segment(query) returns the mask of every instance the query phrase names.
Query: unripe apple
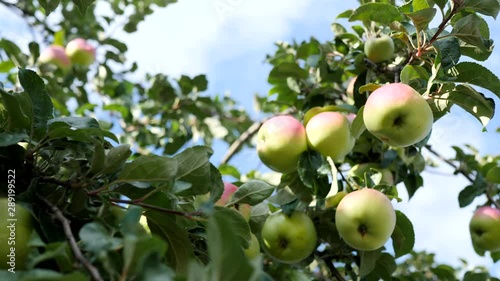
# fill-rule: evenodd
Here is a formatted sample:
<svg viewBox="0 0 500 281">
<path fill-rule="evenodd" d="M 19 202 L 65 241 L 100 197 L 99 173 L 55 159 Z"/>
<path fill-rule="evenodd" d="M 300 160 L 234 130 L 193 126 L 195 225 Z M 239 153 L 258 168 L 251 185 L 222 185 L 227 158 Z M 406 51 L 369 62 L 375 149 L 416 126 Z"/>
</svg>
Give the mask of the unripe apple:
<svg viewBox="0 0 500 281">
<path fill-rule="evenodd" d="M 312 253 L 316 247 L 317 239 L 317 235 L 315 227 L 312 221 L 307 214 L 301 211 L 295 211 L 289 216 L 282 212 L 273 213 L 266 219 L 261 232 L 264 245 L 263 246 L 268 254 L 278 260 L 284 263 L 297 263 L 308 257 Z"/>
<path fill-rule="evenodd" d="M 72 40 L 67 44 L 66 49 L 66 53 L 73 63 L 78 65 L 87 66 L 91 64 L 95 61 L 95 48 L 92 46 L 85 40 L 81 38 L 77 38 Z"/>
<path fill-rule="evenodd" d="M 347 194 L 347 192 L 345 191 L 341 191 L 336 194 L 325 199 L 325 206 L 326 208 L 337 207 L 340 202 Z"/>
<path fill-rule="evenodd" d="M 344 115 L 338 112 L 321 112 L 310 119 L 306 127 L 306 134 L 309 147 L 323 155 L 331 157 L 334 161 L 341 160 L 351 151 L 355 143 L 355 140 L 352 136 L 350 130 L 350 122 Z"/>
<path fill-rule="evenodd" d="M 252 209 L 251 205 L 247 204 L 239 204 L 238 209 L 239 213 L 247 220 L 247 222 L 249 221 L 251 217 L 251 213 Z"/>
<path fill-rule="evenodd" d="M 347 175 L 347 176 L 351 178 L 354 177 L 358 177 L 364 179 L 364 174 L 371 171 L 369 170 L 373 168 L 377 170 L 382 174 L 382 178 L 380 182 L 380 184 L 384 184 L 393 185 L 394 183 L 394 178 L 392 172 L 388 169 L 384 169 L 380 168 L 380 165 L 376 163 L 360 163 L 362 164 L 357 164 L 352 167 L 349 171 Z"/>
<path fill-rule="evenodd" d="M 367 130 L 376 137 L 392 147 L 406 147 L 414 144 L 424 139 L 430 133 L 433 123 L 433 113 L 427 101 L 416 91 L 408 85 L 400 83 L 393 83 L 384 85 L 371 93 L 366 102 L 363 113 L 363 119 Z"/>
<path fill-rule="evenodd" d="M 227 204 L 230 200 L 231 199 L 233 194 L 235 193 L 238 188 L 236 185 L 226 182 L 224 182 L 224 189 L 223 193 L 219 199 L 215 204 L 215 205 L 219 206 L 223 206 Z"/>
<path fill-rule="evenodd" d="M 251 237 L 248 248 L 244 249 L 246 248 L 243 249 L 244 253 L 248 259 L 253 259 L 257 257 L 260 253 L 260 244 L 256 236 L 252 233 L 250 233 Z"/>
<path fill-rule="evenodd" d="M 366 40 L 364 47 L 364 51 L 367 58 L 372 61 L 376 63 L 392 60 L 394 53 L 395 48 L 394 43 L 391 37 L 384 34 L 379 37 L 371 37 Z"/>
<path fill-rule="evenodd" d="M 17 203 L 15 205 L 6 198 L 0 198 L 0 265 L 0 269 L 7 269 L 15 266 L 15 270 L 21 270 L 25 268 L 26 262 L 26 257 L 28 253 L 28 242 L 33 230 L 32 217 L 29 211 Z M 8 219 L 16 219 L 16 221 L 8 221 Z M 10 214 L 14 214 L 15 216 L 11 218 Z M 15 210 L 9 209 L 7 208 L 15 208 Z M 8 263 L 13 262 L 12 265 Z"/>
<path fill-rule="evenodd" d="M 336 209 L 335 220 L 336 227 L 341 238 L 350 246 L 355 249 L 363 251 L 370 251 L 375 250 L 383 246 L 388 240 L 395 229 L 396 221 L 396 213 L 390 201 L 386 195 L 377 190 L 368 188 L 364 188 L 348 194 L 342 199 Z"/>
<path fill-rule="evenodd" d="M 489 206 L 485 206 L 476 210 L 470 222 L 469 227 L 472 242 L 474 246 L 480 249 L 485 251 L 489 251 L 493 252 L 500 251 L 500 210 Z"/>
<path fill-rule="evenodd" d="M 486 174 L 486 180 L 492 183 L 500 183 L 500 167 L 496 166 L 491 168 L 490 168 Z"/>
<path fill-rule="evenodd" d="M 56 45 L 51 45 L 42 51 L 37 61 L 41 64 L 52 64 L 56 66 L 65 71 L 71 68 L 71 62 L 65 51 L 64 47 Z"/>
<path fill-rule="evenodd" d="M 289 115 L 273 116 L 263 124 L 259 130 L 257 136 L 257 150 L 260 160 L 268 167 L 276 172 L 285 173 L 290 173 L 296 170 L 299 159 L 302 153 L 307 150 L 307 146 L 306 133 L 303 125 L 296 119 Z"/>
</svg>

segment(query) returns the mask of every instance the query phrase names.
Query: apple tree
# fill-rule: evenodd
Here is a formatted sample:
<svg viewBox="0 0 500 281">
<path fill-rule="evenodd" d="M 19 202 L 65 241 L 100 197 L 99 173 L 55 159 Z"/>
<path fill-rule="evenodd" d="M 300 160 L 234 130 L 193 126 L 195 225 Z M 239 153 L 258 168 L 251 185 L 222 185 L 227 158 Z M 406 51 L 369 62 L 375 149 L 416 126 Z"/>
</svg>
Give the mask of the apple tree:
<svg viewBox="0 0 500 281">
<path fill-rule="evenodd" d="M 7 37 L 0 38 L 0 164 L 3 179 L 0 184 L 0 280 L 184 280 L 188 281 L 259 280 L 497 280 L 486 268 L 438 264 L 433 254 L 413 248 L 416 239 L 411 220 L 396 208 L 403 190 L 411 198 L 425 183 L 421 174 L 433 162 L 424 155 L 431 155 L 469 181 L 457 199 L 461 208 L 469 205 L 477 198 L 483 201 L 471 218 L 469 233 L 476 253 L 497 262 L 500 258 L 500 156 L 482 155 L 471 146 L 453 148 L 457 155 L 452 159 L 444 158 L 429 141 L 434 123 L 456 106 L 470 113 L 485 128 L 494 116 L 495 102 L 500 96 L 500 79 L 480 63 L 489 60 L 494 46 L 485 17 L 496 18 L 500 10 L 499 0 L 411 0 L 406 2 L 361 0 L 355 9 L 340 12 L 331 26 L 334 39 L 322 43 L 314 38 L 301 42 L 277 43 L 275 52 L 265 58 L 272 68 L 268 76 L 269 94 L 254 97 L 261 111 L 269 117 L 256 121 L 229 96 L 209 94 L 206 75 L 173 77 L 160 73 L 137 74 L 138 63 L 127 60 L 127 45 L 115 37 L 113 30 L 121 29 L 130 34 L 156 9 L 167 8 L 176 0 L 135 1 L 103 0 L 18 1 L 0 0 L 1 7 L 20 17 L 31 33 L 30 42 L 18 42 Z M 254 169 L 245 175 L 232 157 L 243 152 L 254 153 L 280 180 L 276 184 Z M 222 160 L 212 159 L 215 139 L 230 147 Z"/>
</svg>

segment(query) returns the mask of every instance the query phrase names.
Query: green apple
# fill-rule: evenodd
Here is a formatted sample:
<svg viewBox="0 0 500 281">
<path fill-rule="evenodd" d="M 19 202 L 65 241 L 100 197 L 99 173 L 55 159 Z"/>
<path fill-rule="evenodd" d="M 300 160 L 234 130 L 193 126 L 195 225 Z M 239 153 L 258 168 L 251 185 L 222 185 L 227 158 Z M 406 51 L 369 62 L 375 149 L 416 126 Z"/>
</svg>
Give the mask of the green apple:
<svg viewBox="0 0 500 281">
<path fill-rule="evenodd" d="M 494 183 L 500 183 L 500 167 L 496 166 L 491 168 L 490 168 L 486 174 L 486 177 L 487 181 Z"/>
<path fill-rule="evenodd" d="M 215 205 L 220 206 L 224 206 L 229 202 L 232 197 L 233 194 L 237 191 L 238 187 L 235 185 L 228 182 L 224 182 L 224 189 L 223 193 L 217 202 L 215 202 Z"/>
<path fill-rule="evenodd" d="M 493 252 L 500 251 L 500 210 L 489 206 L 485 206 L 476 210 L 470 222 L 469 227 L 472 242 L 474 246 L 480 249 L 485 251 L 489 251 Z"/>
<path fill-rule="evenodd" d="M 296 119 L 289 115 L 281 115 L 272 117 L 263 124 L 259 130 L 257 136 L 257 152 L 260 159 L 266 166 L 275 171 L 282 173 L 290 173 L 296 170 L 299 159 L 302 153 L 307 150 L 307 146 L 306 133 L 303 125 Z"/>
<path fill-rule="evenodd" d="M 388 145 L 395 147 L 406 147 L 414 144 L 424 139 L 430 133 L 433 123 L 433 113 L 427 101 L 416 91 L 408 85 L 400 83 L 393 83 L 384 85 L 371 93 L 366 102 L 363 113 L 363 119 L 367 130 L 376 137 Z"/>
<path fill-rule="evenodd" d="M 81 38 L 75 38 L 69 42 L 66 46 L 66 53 L 70 59 L 73 63 L 78 65 L 87 66 L 91 64 L 95 61 L 95 48 L 92 46 L 85 40 Z"/>
<path fill-rule="evenodd" d="M 297 263 L 308 257 L 312 253 L 316 247 L 317 239 L 317 235 L 315 227 L 312 221 L 306 213 L 301 211 L 295 211 L 289 216 L 282 212 L 272 213 L 266 220 L 263 226 L 261 234 L 264 243 L 263 247 L 269 255 L 284 263 Z"/>
<path fill-rule="evenodd" d="M 0 198 L 0 263 L 0 269 L 7 269 L 14 268 L 15 271 L 21 270 L 25 268 L 27 254 L 29 249 L 28 244 L 29 239 L 33 230 L 32 217 L 30 212 L 26 209 L 22 207 L 19 203 L 7 198 Z M 15 219 L 15 221 L 11 221 L 7 219 Z"/>
<path fill-rule="evenodd" d="M 355 140 L 352 136 L 350 130 L 350 122 L 344 115 L 338 112 L 322 112 L 317 114 L 310 119 L 306 126 L 306 134 L 309 147 L 326 157 L 327 156 L 331 157 L 334 161 L 341 160 L 351 151 L 355 144 Z"/>
<path fill-rule="evenodd" d="M 365 173 L 370 172 L 370 169 L 374 169 L 379 171 L 382 175 L 382 177 L 380 183 L 381 184 L 393 185 L 394 183 L 394 178 L 392 173 L 391 170 L 387 169 L 381 169 L 378 163 L 362 163 L 361 164 L 357 164 L 352 167 L 349 171 L 347 175 L 347 176 L 351 178 L 354 177 L 358 177 L 364 179 L 364 177 Z"/>
<path fill-rule="evenodd" d="M 342 199 L 337 207 L 335 217 L 335 223 L 340 237 L 350 246 L 355 249 L 363 251 L 370 251 L 378 249 L 386 243 L 395 229 L 396 221 L 396 213 L 390 201 L 386 195 L 377 190 L 368 188 L 365 188 L 351 192 Z"/>
<path fill-rule="evenodd" d="M 251 234 L 251 240 L 250 240 L 248 248 L 244 249 L 246 248 L 243 249 L 244 253 L 248 259 L 253 259 L 257 257 L 260 253 L 260 244 L 256 236 L 252 233 Z"/>
<path fill-rule="evenodd" d="M 393 39 L 389 36 L 384 34 L 379 37 L 371 37 L 366 40 L 364 47 L 364 51 L 367 58 L 373 62 L 377 63 L 385 61 L 391 61 L 395 50 Z"/>
<path fill-rule="evenodd" d="M 38 59 L 39 64 L 43 65 L 50 64 L 54 65 L 63 70 L 66 71 L 70 69 L 72 64 L 70 60 L 65 51 L 64 47 L 56 45 L 51 45 L 42 51 Z"/>
<path fill-rule="evenodd" d="M 326 208 L 337 207 L 340 202 L 347 194 L 347 192 L 345 191 L 341 191 L 336 194 L 325 199 L 325 206 Z"/>
</svg>

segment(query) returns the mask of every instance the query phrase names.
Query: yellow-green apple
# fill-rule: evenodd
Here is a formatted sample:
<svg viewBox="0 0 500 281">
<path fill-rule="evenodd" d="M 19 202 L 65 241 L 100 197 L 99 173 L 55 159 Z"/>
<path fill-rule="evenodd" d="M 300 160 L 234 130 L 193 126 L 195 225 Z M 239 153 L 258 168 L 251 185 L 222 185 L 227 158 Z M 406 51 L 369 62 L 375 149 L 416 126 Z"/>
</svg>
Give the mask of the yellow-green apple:
<svg viewBox="0 0 500 281">
<path fill-rule="evenodd" d="M 355 249 L 363 251 L 370 251 L 375 250 L 383 246 L 388 240 L 395 229 L 396 221 L 396 213 L 390 201 L 386 195 L 377 190 L 368 188 L 364 188 L 347 194 L 340 202 L 336 209 L 335 220 L 336 227 L 341 238 L 350 246 Z"/>
<path fill-rule="evenodd" d="M 73 63 L 78 65 L 87 66 L 91 64 L 95 61 L 95 48 L 91 45 L 84 39 L 80 38 L 75 38 L 69 42 L 66 46 L 66 53 Z"/>
<path fill-rule="evenodd" d="M 227 204 L 230 200 L 231 199 L 233 194 L 237 191 L 238 187 L 237 186 L 233 184 L 228 182 L 224 182 L 224 190 L 222 195 L 221 196 L 215 204 L 215 205 L 219 206 L 223 206 Z"/>
<path fill-rule="evenodd" d="M 305 212 L 296 210 L 289 216 L 282 212 L 273 213 L 267 218 L 263 226 L 261 234 L 264 243 L 263 247 L 269 255 L 284 263 L 297 263 L 308 257 L 312 253 L 316 247 L 317 239 L 317 234 L 313 222 Z"/>
<path fill-rule="evenodd" d="M 427 101 L 416 91 L 408 85 L 400 83 L 385 84 L 371 93 L 366 102 L 363 113 L 363 120 L 368 131 L 383 142 L 394 147 L 406 147 L 414 144 L 424 139 L 430 133 L 433 123 L 433 113 Z"/>
<path fill-rule="evenodd" d="M 344 115 L 338 112 L 333 112 L 322 112 L 312 117 L 306 125 L 306 134 L 309 147 L 323 155 L 331 157 L 334 161 L 341 160 L 351 151 L 355 144 L 355 140 L 352 136 L 350 130 L 350 122 Z"/>
<path fill-rule="evenodd" d="M 347 192 L 345 191 L 341 191 L 336 194 L 325 199 L 325 207 L 328 208 L 333 207 L 337 207 L 340 202 L 347 194 Z"/>
<path fill-rule="evenodd" d="M 238 204 L 238 210 L 241 215 L 248 221 L 249 221 L 251 217 L 251 213 L 252 209 L 251 205 L 247 204 Z"/>
<path fill-rule="evenodd" d="M 389 36 L 384 34 L 378 37 L 371 37 L 366 40 L 364 47 L 364 51 L 367 58 L 373 62 L 377 63 L 385 61 L 390 61 L 393 57 L 395 49 L 393 39 Z"/>
<path fill-rule="evenodd" d="M 32 217 L 29 211 L 21 206 L 19 203 L 7 198 L 0 198 L 0 263 L 0 269 L 8 269 L 13 268 L 14 271 L 24 269 L 26 264 L 26 258 L 29 249 L 28 244 L 29 239 L 33 230 Z"/>
<path fill-rule="evenodd" d="M 476 210 L 470 222 L 469 227 L 472 242 L 474 246 L 485 251 L 489 251 L 493 252 L 500 251 L 500 210 L 489 206 L 484 206 Z"/>
<path fill-rule="evenodd" d="M 48 64 L 52 64 L 65 71 L 71 68 L 71 62 L 65 51 L 64 47 L 56 45 L 52 45 L 50 46 L 49 46 L 41 52 L 38 61 L 41 65 Z"/>
<path fill-rule="evenodd" d="M 370 169 L 374 169 L 378 171 L 382 174 L 382 177 L 379 183 L 382 184 L 394 185 L 394 178 L 392 173 L 391 170 L 387 169 L 382 169 L 379 164 L 375 163 L 360 163 L 362 164 L 357 164 L 352 167 L 349 171 L 347 175 L 347 176 L 351 178 L 354 177 L 358 177 L 364 179 L 364 177 L 365 173 L 370 172 Z"/>
<path fill-rule="evenodd" d="M 250 240 L 248 248 L 245 248 L 243 249 L 244 253 L 248 259 L 253 259 L 257 257 L 260 253 L 260 244 L 256 236 L 252 233 L 250 233 L 251 235 L 251 240 Z"/>
<path fill-rule="evenodd" d="M 288 115 L 273 116 L 263 124 L 259 130 L 257 136 L 257 152 L 260 159 L 264 164 L 274 171 L 282 173 L 290 173 L 296 170 L 299 159 L 302 153 L 307 150 L 307 146 L 306 133 L 303 125 L 296 119 L 292 116 Z"/>
</svg>

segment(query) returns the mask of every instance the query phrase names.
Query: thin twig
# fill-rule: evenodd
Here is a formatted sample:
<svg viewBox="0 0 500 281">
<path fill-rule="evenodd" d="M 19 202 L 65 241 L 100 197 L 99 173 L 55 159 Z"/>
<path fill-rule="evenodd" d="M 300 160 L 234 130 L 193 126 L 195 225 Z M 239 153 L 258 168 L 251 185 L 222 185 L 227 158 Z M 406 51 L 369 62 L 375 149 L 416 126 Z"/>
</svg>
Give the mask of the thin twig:
<svg viewBox="0 0 500 281">
<path fill-rule="evenodd" d="M 344 277 L 342 275 L 334 265 L 332 259 L 326 256 L 322 258 L 324 262 L 329 269 L 333 276 L 339 281 L 345 281 Z"/>
<path fill-rule="evenodd" d="M 168 209 L 140 202 L 137 202 L 133 200 L 126 200 L 113 198 L 109 198 L 110 201 L 115 203 L 119 203 L 133 205 L 139 206 L 148 209 L 155 210 L 161 212 L 180 216 L 193 220 L 203 220 L 205 219 L 199 217 L 203 215 L 202 213 L 197 211 L 195 212 L 188 212 L 190 213 L 174 210 Z"/>
<path fill-rule="evenodd" d="M 63 214 L 59 209 L 59 208 L 43 197 L 42 196 L 38 196 L 42 201 L 50 207 L 52 212 L 53 212 L 55 217 L 61 222 L 65 235 L 68 240 L 70 246 L 76 259 L 84 266 L 91 276 L 94 281 L 102 281 L 104 280 L 100 275 L 99 271 L 85 258 L 77 244 L 77 243 L 73 234 L 70 226 L 70 222 Z"/>
<path fill-rule="evenodd" d="M 228 162 L 236 153 L 242 146 L 245 142 L 258 132 L 263 123 L 272 118 L 273 116 L 265 118 L 263 120 L 254 122 L 246 131 L 242 133 L 236 141 L 232 143 L 227 152 L 222 159 L 220 164 L 222 165 L 228 163 Z M 286 111 L 278 115 L 283 115 L 290 114 L 296 111 L 295 109 L 291 108 L 290 108 L 286 110 Z"/>
<path fill-rule="evenodd" d="M 436 151 L 429 145 L 425 145 L 425 147 L 428 151 L 434 155 L 442 161 L 446 163 L 450 166 L 454 168 L 454 169 L 465 177 L 469 182 L 474 183 L 474 179 L 468 174 L 464 172 L 466 171 L 460 170 L 458 166 L 448 159 L 447 159 L 441 155 Z"/>
</svg>

